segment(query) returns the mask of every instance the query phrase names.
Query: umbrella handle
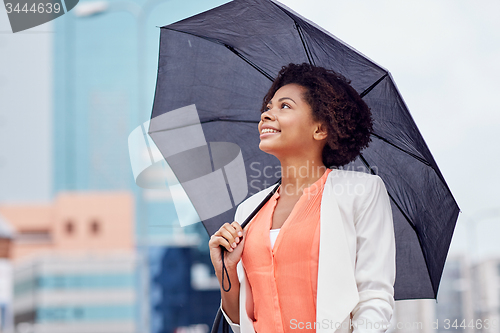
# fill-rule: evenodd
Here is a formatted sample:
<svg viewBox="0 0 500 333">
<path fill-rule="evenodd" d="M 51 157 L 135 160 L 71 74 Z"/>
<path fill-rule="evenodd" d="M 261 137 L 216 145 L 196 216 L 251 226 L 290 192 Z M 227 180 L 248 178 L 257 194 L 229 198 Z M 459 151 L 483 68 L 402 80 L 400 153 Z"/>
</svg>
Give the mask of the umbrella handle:
<svg viewBox="0 0 500 333">
<path fill-rule="evenodd" d="M 277 190 L 278 188 L 281 184 L 281 178 L 274 184 L 278 184 L 275 187 L 264 199 L 254 210 L 241 225 L 242 228 L 245 228 L 246 226 L 253 218 L 257 213 L 267 202 L 274 194 Z"/>
<path fill-rule="evenodd" d="M 276 185 L 277 184 L 273 189 L 245 220 L 240 227 L 245 228 L 246 226 L 253 218 L 257 213 L 267 202 L 274 194 L 277 190 L 281 183 L 281 178 L 277 181 Z M 221 249 L 222 271 L 222 289 L 226 292 L 228 292 L 231 288 L 231 284 L 229 276 L 227 269 L 225 265 L 224 256 L 224 252 L 228 250 L 221 245 Z M 227 276 L 228 286 L 227 290 L 224 285 L 224 278 L 225 274 Z"/>
</svg>

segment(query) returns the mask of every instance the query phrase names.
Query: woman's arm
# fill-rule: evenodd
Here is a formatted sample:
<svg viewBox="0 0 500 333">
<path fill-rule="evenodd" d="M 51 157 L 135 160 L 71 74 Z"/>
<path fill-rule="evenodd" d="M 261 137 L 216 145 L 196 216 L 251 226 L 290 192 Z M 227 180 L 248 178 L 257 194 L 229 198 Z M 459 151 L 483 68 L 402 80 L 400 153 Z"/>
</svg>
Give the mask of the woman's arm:
<svg viewBox="0 0 500 333">
<path fill-rule="evenodd" d="M 388 329 L 395 305 L 394 296 L 394 286 L 396 270 L 395 251 L 395 240 L 392 211 L 388 194 L 382 179 L 378 176 L 374 176 L 372 181 L 366 182 L 365 197 L 359 204 L 355 213 L 355 227 L 357 236 L 356 259 L 355 275 L 359 296 L 359 301 L 352 312 L 353 332 L 384 332 Z"/>
<path fill-rule="evenodd" d="M 240 327 L 240 323 L 238 322 L 233 322 L 229 316 L 227 314 L 224 309 L 225 307 L 223 303 L 223 299 L 221 299 L 221 306 L 222 312 L 226 320 L 234 333 L 239 333 L 241 332 Z M 237 281 L 238 287 L 238 293 L 240 293 L 241 284 L 240 281 Z M 241 294 L 239 294 L 238 297 L 238 303 L 240 300 Z M 237 269 L 238 271 L 238 267 L 240 264 L 237 265 Z M 225 284 L 225 285 L 227 289 L 227 284 Z M 238 309 L 239 311 L 239 307 L 238 305 Z M 238 315 L 238 319 L 240 319 L 239 317 Z M 232 285 L 231 290 L 233 287 Z"/>
<path fill-rule="evenodd" d="M 232 224 L 226 223 L 212 236 L 209 242 L 210 254 L 213 266 L 221 288 L 221 307 L 226 318 L 231 325 L 234 332 L 239 331 L 238 323 L 239 325 L 239 299 L 240 285 L 237 272 L 237 265 L 240 260 L 244 244 L 244 238 L 247 231 L 243 231 L 238 222 L 234 221 Z M 224 253 L 224 260 L 228 275 L 224 275 L 224 289 L 222 284 L 223 280 L 223 274 L 225 274 L 222 269 L 221 250 L 220 245 L 229 251 Z M 231 288 L 228 292 L 223 290 L 228 288 L 228 276 L 231 283 Z"/>
<path fill-rule="evenodd" d="M 231 282 L 231 289 L 227 292 L 223 290 L 221 280 L 222 282 L 222 272 L 216 273 L 221 287 L 221 304 L 223 312 L 232 324 L 239 324 L 239 299 L 240 285 L 236 271 L 236 267 L 232 268 L 227 267 L 229 278 Z M 228 285 L 227 276 L 224 276 L 224 285 L 227 290 Z"/>
</svg>

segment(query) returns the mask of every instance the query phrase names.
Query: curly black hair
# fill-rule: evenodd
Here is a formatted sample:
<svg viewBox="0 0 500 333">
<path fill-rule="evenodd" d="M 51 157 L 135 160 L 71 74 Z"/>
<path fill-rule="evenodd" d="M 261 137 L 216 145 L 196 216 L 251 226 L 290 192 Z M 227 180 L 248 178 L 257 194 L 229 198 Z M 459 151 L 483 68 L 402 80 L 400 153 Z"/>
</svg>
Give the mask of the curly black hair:
<svg viewBox="0 0 500 333">
<path fill-rule="evenodd" d="M 299 64 L 290 64 L 282 67 L 277 77 L 264 97 L 261 112 L 265 111 L 268 104 L 278 89 L 288 84 L 297 84 L 305 88 L 304 99 L 311 107 L 314 121 L 319 121 L 325 124 L 328 132 L 327 142 L 324 147 L 322 154 L 323 164 L 327 167 L 338 167 L 347 164 L 355 159 L 371 140 L 370 135 L 373 125 L 372 115 L 370 109 L 344 76 L 332 70 L 328 70 L 322 67 L 311 65 L 307 63 Z"/>
</svg>

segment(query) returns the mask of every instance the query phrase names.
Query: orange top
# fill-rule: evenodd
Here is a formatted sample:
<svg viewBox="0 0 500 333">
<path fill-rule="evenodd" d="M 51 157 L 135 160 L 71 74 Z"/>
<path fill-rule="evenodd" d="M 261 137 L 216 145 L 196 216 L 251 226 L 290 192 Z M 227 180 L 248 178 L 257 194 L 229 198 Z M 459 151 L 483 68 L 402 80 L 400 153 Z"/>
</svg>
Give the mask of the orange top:
<svg viewBox="0 0 500 333">
<path fill-rule="evenodd" d="M 272 219 L 277 202 L 280 196 L 278 190 L 256 215 L 248 227 L 242 259 L 249 285 L 252 291 L 253 303 L 253 310 L 247 308 L 249 317 L 253 319 L 254 328 L 257 333 L 276 332 L 296 332 L 299 324 L 316 323 L 316 302 L 318 263 L 319 253 L 320 211 L 323 188 L 331 169 L 327 169 L 322 176 L 313 184 L 305 189 L 282 226 L 273 248 L 271 248 L 269 233 L 272 226 Z M 309 329 L 301 329 L 300 332 L 315 332 L 314 326 Z"/>
</svg>

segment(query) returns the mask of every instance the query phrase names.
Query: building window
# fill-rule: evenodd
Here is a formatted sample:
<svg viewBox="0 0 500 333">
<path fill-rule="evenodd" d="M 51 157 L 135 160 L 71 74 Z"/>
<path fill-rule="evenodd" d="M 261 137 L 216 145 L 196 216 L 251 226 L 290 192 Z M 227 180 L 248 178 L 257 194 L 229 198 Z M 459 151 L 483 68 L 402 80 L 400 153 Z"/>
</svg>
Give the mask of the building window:
<svg viewBox="0 0 500 333">
<path fill-rule="evenodd" d="M 74 233 L 75 229 L 75 228 L 74 224 L 72 220 L 68 220 L 65 225 L 65 230 L 66 234 L 71 235 Z"/>
<path fill-rule="evenodd" d="M 98 235 L 100 232 L 100 224 L 98 220 L 93 220 L 90 225 L 90 233 L 93 235 Z"/>
</svg>

